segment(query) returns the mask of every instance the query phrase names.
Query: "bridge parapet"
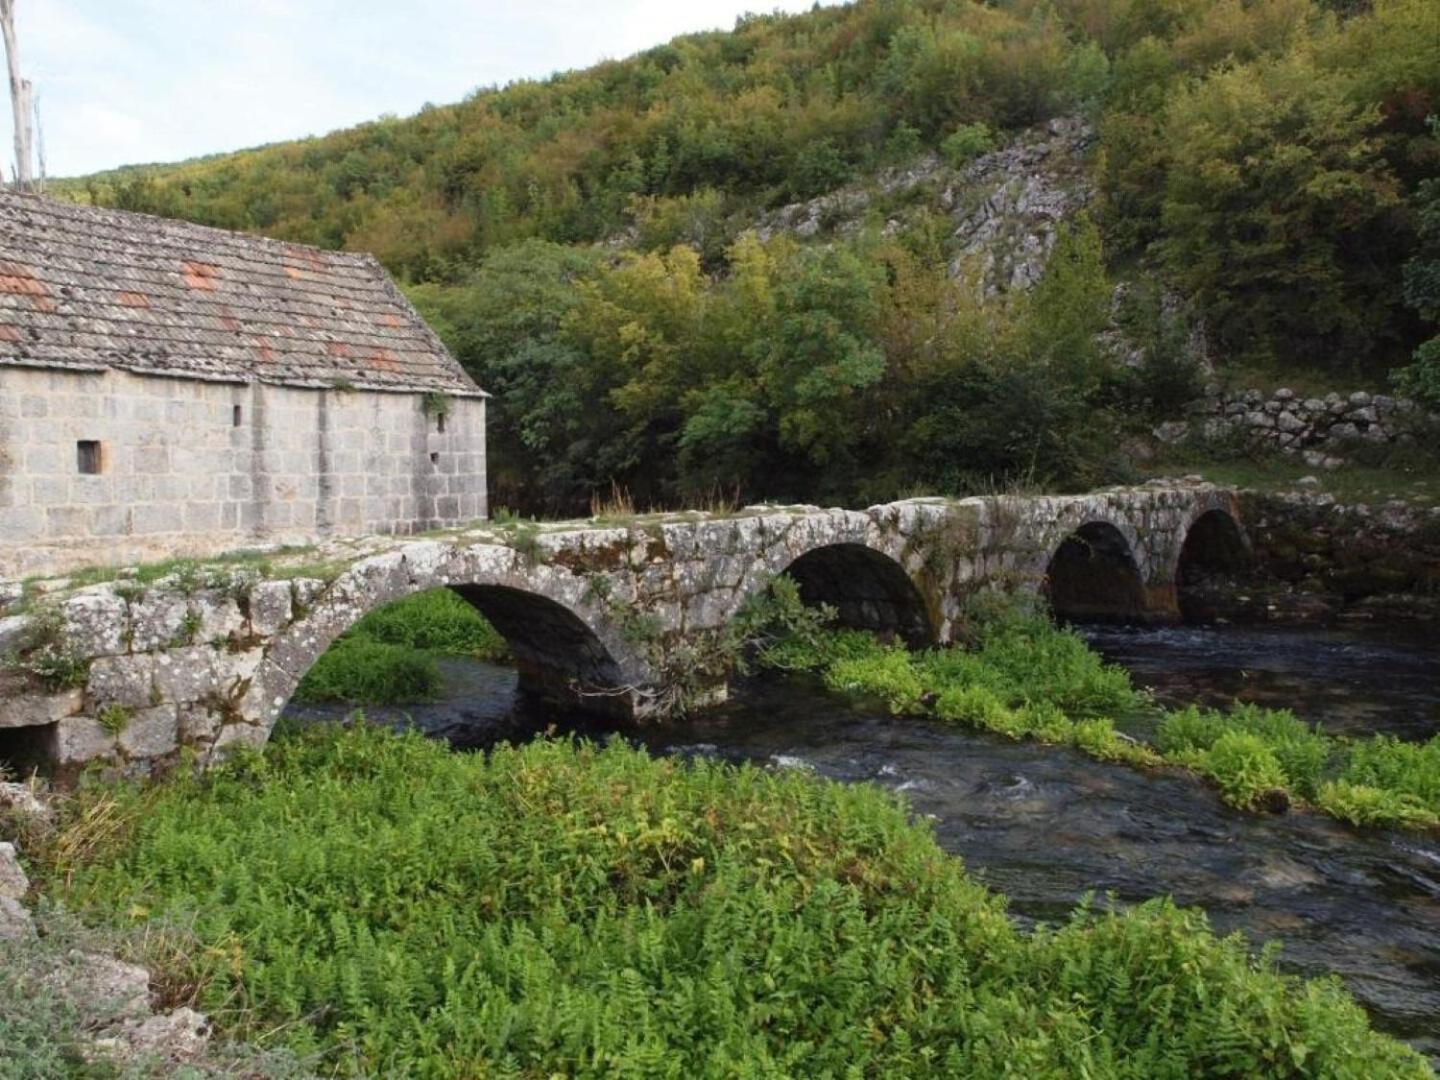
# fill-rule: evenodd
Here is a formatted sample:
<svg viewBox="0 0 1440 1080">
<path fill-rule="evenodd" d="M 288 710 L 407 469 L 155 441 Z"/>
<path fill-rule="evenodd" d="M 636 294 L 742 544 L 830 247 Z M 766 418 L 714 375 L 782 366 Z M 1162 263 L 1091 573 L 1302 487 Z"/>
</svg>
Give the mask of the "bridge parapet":
<svg viewBox="0 0 1440 1080">
<path fill-rule="evenodd" d="M 988 588 L 1047 588 L 1061 613 L 1134 618 L 1175 618 L 1177 567 L 1187 535 L 1204 515 L 1224 515 L 1237 532 L 1234 493 L 1199 483 L 1156 483 L 1083 495 L 916 499 L 853 510 L 798 506 L 749 508 L 738 513 L 653 515 L 620 522 L 486 524 L 418 539 L 371 537 L 299 552 L 251 553 L 177 567 L 167 574 L 127 572 L 108 580 L 35 583 L 0 619 L 0 758 L 49 760 L 63 769 L 106 758 L 136 771 L 173 760 L 185 747 L 209 761 L 234 745 L 262 745 L 304 673 L 336 638 L 368 611 L 412 593 L 448 586 L 477 607 L 509 641 L 525 687 L 596 710 L 640 716 L 672 710 L 678 701 L 669 659 L 688 647 L 691 654 L 729 624 L 745 602 L 779 573 L 794 576 L 806 601 L 833 603 L 843 622 L 887 632 L 914 645 L 949 642 L 959 633 L 968 596 Z M 709 691 L 723 692 L 723 673 L 714 673 Z"/>
</svg>

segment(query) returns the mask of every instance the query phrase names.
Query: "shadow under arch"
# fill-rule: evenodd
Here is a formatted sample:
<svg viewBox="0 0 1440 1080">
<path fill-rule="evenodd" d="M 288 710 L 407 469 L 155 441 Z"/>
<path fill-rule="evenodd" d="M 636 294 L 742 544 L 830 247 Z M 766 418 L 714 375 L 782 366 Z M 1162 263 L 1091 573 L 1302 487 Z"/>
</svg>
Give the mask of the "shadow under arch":
<svg viewBox="0 0 1440 1080">
<path fill-rule="evenodd" d="M 838 543 L 815 548 L 792 561 L 783 573 L 796 581 L 802 600 L 809 605 L 827 604 L 836 608 L 840 625 L 874 632 L 903 641 L 910 648 L 922 648 L 936 643 L 935 632 L 923 596 L 900 564 L 891 557 L 859 543 Z"/>
<path fill-rule="evenodd" d="M 543 595 L 510 586 L 487 584 L 453 584 L 448 587 L 480 612 L 505 639 L 516 664 L 522 690 L 589 711 L 605 713 L 617 711 L 626 681 L 618 663 L 590 627 L 567 607 Z"/>
<path fill-rule="evenodd" d="M 1178 556 L 1175 572 L 1177 600 L 1182 619 L 1189 621 L 1205 621 L 1216 616 L 1218 592 L 1233 586 L 1233 576 L 1249 567 L 1251 555 L 1248 539 L 1234 516 L 1224 509 L 1212 509 L 1203 513 L 1193 521 L 1187 531 Z"/>
<path fill-rule="evenodd" d="M 1049 561 L 1043 584 L 1043 592 L 1056 619 L 1065 622 L 1119 622 L 1145 618 L 1147 611 L 1145 585 L 1129 541 L 1117 527 L 1105 521 L 1091 521 L 1081 526 L 1063 540 Z"/>
</svg>

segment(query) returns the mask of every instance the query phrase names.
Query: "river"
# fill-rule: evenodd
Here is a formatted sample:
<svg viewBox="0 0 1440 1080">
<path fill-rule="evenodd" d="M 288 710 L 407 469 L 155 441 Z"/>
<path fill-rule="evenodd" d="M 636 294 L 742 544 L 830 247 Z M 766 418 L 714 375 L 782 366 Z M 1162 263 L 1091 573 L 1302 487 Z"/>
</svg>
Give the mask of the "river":
<svg viewBox="0 0 1440 1080">
<path fill-rule="evenodd" d="M 1308 975 L 1338 973 L 1381 1028 L 1409 1041 L 1440 1063 L 1440 838 L 1353 828 L 1314 814 L 1252 815 L 1228 808 L 1205 786 L 1181 772 L 1146 773 L 1102 763 L 1067 749 L 1018 743 L 920 719 L 895 719 L 841 699 L 809 679 L 765 676 L 737 685 L 727 704 L 683 722 L 617 731 L 657 753 L 705 756 L 809 770 L 840 781 L 876 783 L 904 794 L 917 814 L 932 819 L 939 841 L 979 878 L 1010 898 L 1012 912 L 1023 922 L 1061 919 L 1086 892 L 1109 893 L 1128 903 L 1163 894 L 1206 910 L 1216 930 L 1244 932 L 1255 945 L 1278 940 L 1284 968 Z M 1440 669 L 1432 643 L 1369 632 L 1186 627 L 1166 629 L 1103 628 L 1088 632 L 1094 645 L 1166 703 L 1248 701 L 1286 707 L 1334 732 L 1354 735 L 1381 730 L 1416 739 L 1440 731 Z M 372 719 L 413 725 L 464 750 L 531 737 L 546 729 L 602 737 L 617 733 L 616 724 L 563 714 L 517 695 L 513 671 L 475 661 L 445 660 L 446 686 L 440 701 L 401 709 L 371 709 Z M 292 707 L 300 718 L 336 718 L 343 707 Z"/>
</svg>

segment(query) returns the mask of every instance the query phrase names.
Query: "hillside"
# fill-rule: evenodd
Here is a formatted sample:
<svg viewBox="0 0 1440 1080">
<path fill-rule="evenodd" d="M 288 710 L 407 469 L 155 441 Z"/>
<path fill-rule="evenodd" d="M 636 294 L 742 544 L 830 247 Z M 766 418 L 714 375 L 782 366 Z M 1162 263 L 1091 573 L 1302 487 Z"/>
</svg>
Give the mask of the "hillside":
<svg viewBox="0 0 1440 1080">
<path fill-rule="evenodd" d="M 866 0 L 796 16 L 749 16 L 732 31 L 686 36 L 623 61 L 476 94 L 464 102 L 294 143 L 67 182 L 69 196 L 328 246 L 374 251 L 402 281 L 484 386 L 496 392 L 496 504 L 568 510 L 616 482 L 647 502 L 711 493 L 856 500 L 923 490 L 961 490 L 1021 476 L 1057 485 L 1124 477 L 1124 435 L 1183 402 L 1196 383 L 1182 344 L 1200 318 L 1219 362 L 1379 383 L 1434 332 L 1425 281 L 1440 193 L 1440 144 L 1425 123 L 1440 107 L 1440 6 L 1428 0 L 1061 0 Z M 1152 361 L 1138 370 L 1115 364 L 1095 336 L 1116 320 Z M 1112 310 L 1113 284 L 1134 279 L 1121 310 Z"/>
</svg>

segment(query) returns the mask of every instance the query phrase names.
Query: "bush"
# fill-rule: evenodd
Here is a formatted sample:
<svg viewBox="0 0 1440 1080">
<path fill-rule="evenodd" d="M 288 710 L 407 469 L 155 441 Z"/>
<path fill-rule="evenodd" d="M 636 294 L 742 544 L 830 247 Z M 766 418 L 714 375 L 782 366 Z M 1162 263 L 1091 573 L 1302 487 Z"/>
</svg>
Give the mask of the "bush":
<svg viewBox="0 0 1440 1080">
<path fill-rule="evenodd" d="M 1286 779 L 1284 785 L 1308 800 L 1314 798 L 1328 764 L 1337 751 L 1337 742 L 1315 728 L 1307 727 L 1288 710 L 1269 710 L 1246 704 L 1237 704 L 1229 713 L 1203 711 L 1193 707 L 1166 714 L 1157 731 L 1157 744 L 1162 751 L 1188 763 L 1200 763 L 1219 739 L 1230 732 L 1256 736 L 1270 749 Z"/>
<path fill-rule="evenodd" d="M 1218 737 L 1198 763 L 1198 767 L 1215 781 L 1227 802 L 1242 808 L 1256 808 L 1269 793 L 1286 790 L 1286 777 L 1274 752 L 1266 742 L 1256 735 L 1240 731 L 1228 731 Z"/>
<path fill-rule="evenodd" d="M 1353 783 L 1369 785 L 1412 798 L 1421 806 L 1433 813 L 1440 814 L 1440 735 L 1422 743 L 1405 742 L 1391 736 L 1380 735 L 1373 738 L 1356 742 L 1351 748 L 1343 779 Z"/>
<path fill-rule="evenodd" d="M 989 127 L 983 122 L 976 122 L 960 126 L 940 143 L 941 157 L 953 168 L 960 168 L 994 148 L 994 137 Z"/>
<path fill-rule="evenodd" d="M 1396 826 L 1408 828 L 1433 828 L 1440 824 L 1440 815 L 1428 809 L 1413 795 L 1386 790 L 1378 787 L 1341 780 L 1323 784 L 1318 792 L 1317 805 L 1327 813 L 1357 826 Z"/>
<path fill-rule="evenodd" d="M 1370 1030 L 1364 1014 L 1333 981 L 1303 983 L 1249 957 L 1239 938 L 1215 940 L 1201 915 L 1158 901 L 1127 912 L 1080 911 L 1062 929 L 1026 936 L 1006 917 L 1001 900 L 967 877 L 895 798 L 877 789 L 718 763 L 654 760 L 636 749 L 542 742 L 477 756 L 365 726 L 305 730 L 201 778 L 178 777 L 159 789 L 89 788 L 69 804 L 50 844 L 36 847 L 48 888 L 90 918 L 134 922 L 190 911 L 204 945 L 201 1003 L 231 1033 L 271 1032 L 301 1054 L 325 1052 L 327 1070 L 343 1075 L 952 1076 L 1430 1075 L 1418 1054 Z M 84 851 L 89 799 L 113 798 L 128 829 L 91 861 L 53 870 L 56 853 Z"/>
</svg>

